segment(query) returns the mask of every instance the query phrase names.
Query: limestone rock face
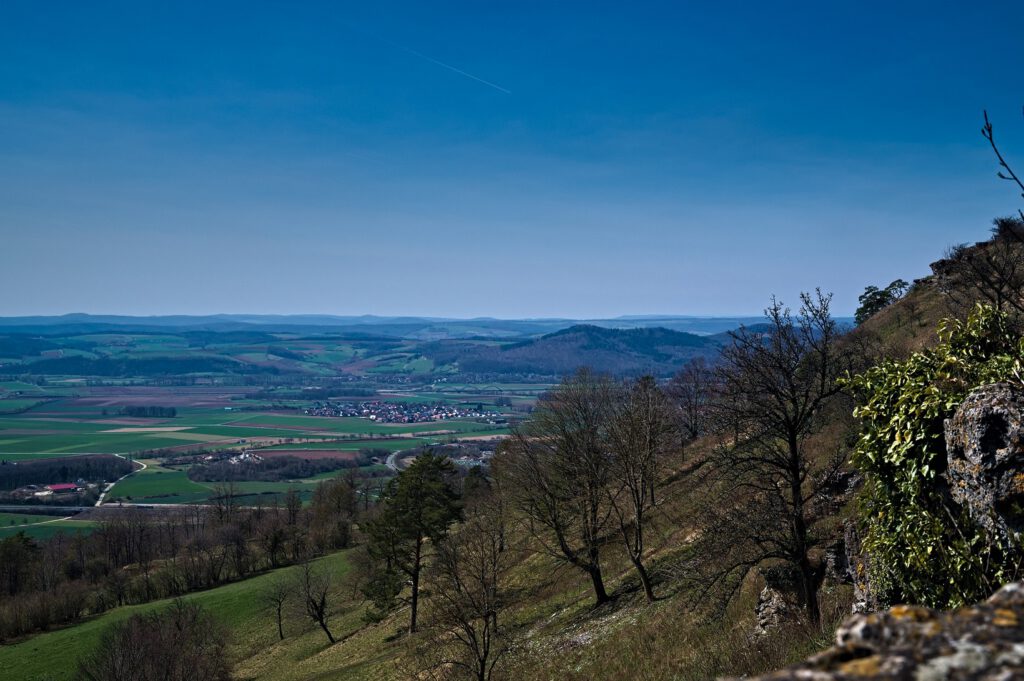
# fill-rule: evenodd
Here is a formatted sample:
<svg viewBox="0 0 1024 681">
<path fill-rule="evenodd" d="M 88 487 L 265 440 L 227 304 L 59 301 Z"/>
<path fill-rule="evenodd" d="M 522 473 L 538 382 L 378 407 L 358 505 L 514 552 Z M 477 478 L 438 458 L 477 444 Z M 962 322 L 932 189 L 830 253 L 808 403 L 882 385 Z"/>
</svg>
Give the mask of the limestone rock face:
<svg viewBox="0 0 1024 681">
<path fill-rule="evenodd" d="M 860 535 L 855 522 L 848 520 L 844 527 L 844 537 L 845 563 L 849 582 L 853 584 L 854 594 L 852 609 L 853 613 L 864 613 L 874 611 L 879 608 L 870 580 L 870 556 L 863 550 Z"/>
<path fill-rule="evenodd" d="M 948 612 L 937 612 L 922 607 L 898 606 L 883 613 L 854 615 L 840 627 L 833 647 L 791 668 L 760 677 L 758 681 L 843 681 L 864 680 L 893 681 L 1007 681 L 1024 678 L 1024 581 L 1006 585 L 983 604 Z"/>
<path fill-rule="evenodd" d="M 755 610 L 757 621 L 754 633 L 758 635 L 766 634 L 783 624 L 803 621 L 804 608 L 799 573 L 790 566 L 778 565 L 767 567 L 762 567 L 759 571 L 765 582 L 765 586 L 762 590 Z M 820 576 L 824 566 L 820 565 L 816 567 Z"/>
<path fill-rule="evenodd" d="M 761 574 L 766 584 L 759 595 L 759 599 L 755 610 L 757 621 L 755 633 L 759 635 L 763 635 L 776 628 L 783 623 L 793 620 L 800 611 L 797 577 L 792 571 L 779 567 L 761 569 Z"/>
<path fill-rule="evenodd" d="M 1014 540 L 1024 527 L 1024 393 L 1004 382 L 981 387 L 972 392 L 945 424 L 948 468 L 946 474 L 953 499 L 968 510 L 973 520 L 997 540 Z"/>
</svg>

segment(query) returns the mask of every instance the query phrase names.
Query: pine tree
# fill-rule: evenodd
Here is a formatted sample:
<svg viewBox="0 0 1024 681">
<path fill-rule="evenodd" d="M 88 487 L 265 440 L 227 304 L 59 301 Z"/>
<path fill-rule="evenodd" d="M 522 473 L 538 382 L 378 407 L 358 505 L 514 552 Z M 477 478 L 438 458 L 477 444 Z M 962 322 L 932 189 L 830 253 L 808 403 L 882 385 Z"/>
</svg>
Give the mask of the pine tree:
<svg viewBox="0 0 1024 681">
<path fill-rule="evenodd" d="M 439 541 L 447 532 L 449 526 L 461 517 L 459 499 L 452 485 L 455 474 L 454 466 L 448 458 L 428 452 L 416 458 L 410 466 L 389 482 L 384 492 L 377 514 L 367 523 L 368 551 L 379 567 L 363 591 L 380 612 L 394 607 L 406 581 L 411 585 L 409 632 L 416 632 L 421 573 L 424 567 L 429 543 Z"/>
</svg>

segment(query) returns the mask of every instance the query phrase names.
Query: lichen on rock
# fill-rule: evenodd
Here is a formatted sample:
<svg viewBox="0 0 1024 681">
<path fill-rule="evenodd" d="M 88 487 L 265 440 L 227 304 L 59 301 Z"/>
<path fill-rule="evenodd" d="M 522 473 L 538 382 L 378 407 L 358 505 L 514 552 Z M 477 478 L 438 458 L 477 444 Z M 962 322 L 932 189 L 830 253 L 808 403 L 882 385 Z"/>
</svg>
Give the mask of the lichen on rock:
<svg viewBox="0 0 1024 681">
<path fill-rule="evenodd" d="M 1016 582 L 1005 586 L 985 602 L 974 606 L 945 612 L 914 606 L 897 606 L 885 612 L 852 616 L 837 630 L 835 646 L 798 665 L 756 678 L 760 681 L 842 681 L 866 680 L 889 681 L 1006 681 L 1024 678 L 1024 583 Z"/>
<path fill-rule="evenodd" d="M 979 387 L 967 397 L 951 418 L 945 421 L 945 431 L 948 466 L 946 474 L 953 499 L 968 511 L 973 521 L 981 526 L 995 539 L 1004 545 L 1017 543 L 1019 533 L 1024 527 L 1024 396 L 1019 389 L 1005 382 Z"/>
</svg>

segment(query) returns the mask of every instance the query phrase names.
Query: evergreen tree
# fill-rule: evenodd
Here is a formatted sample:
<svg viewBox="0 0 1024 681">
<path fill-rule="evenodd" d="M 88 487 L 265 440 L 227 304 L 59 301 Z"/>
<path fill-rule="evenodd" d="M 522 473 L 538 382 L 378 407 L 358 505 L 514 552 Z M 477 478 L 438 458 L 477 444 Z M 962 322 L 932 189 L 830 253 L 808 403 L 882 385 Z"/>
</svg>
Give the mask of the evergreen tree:
<svg viewBox="0 0 1024 681">
<path fill-rule="evenodd" d="M 380 612 L 392 609 L 406 581 L 411 585 L 409 632 L 416 632 L 421 573 L 424 567 L 428 542 L 436 543 L 446 534 L 449 526 L 460 518 L 461 512 L 458 496 L 452 485 L 455 475 L 454 466 L 447 457 L 428 452 L 417 457 L 411 465 L 388 483 L 376 515 L 366 525 L 369 553 L 379 567 L 363 590 Z"/>
</svg>

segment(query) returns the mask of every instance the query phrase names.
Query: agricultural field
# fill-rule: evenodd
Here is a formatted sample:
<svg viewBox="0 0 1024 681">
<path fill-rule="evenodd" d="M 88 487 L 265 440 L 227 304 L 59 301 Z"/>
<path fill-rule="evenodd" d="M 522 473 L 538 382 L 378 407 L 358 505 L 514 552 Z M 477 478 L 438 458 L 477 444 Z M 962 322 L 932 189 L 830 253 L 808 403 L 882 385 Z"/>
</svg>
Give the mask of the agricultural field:
<svg viewBox="0 0 1024 681">
<path fill-rule="evenodd" d="M 118 399 L 80 398 L 56 399 L 15 415 L 0 415 L 0 458 L 13 461 L 54 456 L 95 453 L 145 455 L 161 450 L 181 452 L 203 448 L 237 448 L 286 445 L 302 448 L 311 445 L 327 444 L 335 448 L 349 450 L 368 448 L 393 449 L 397 446 L 416 446 L 422 437 L 433 440 L 494 431 L 493 426 L 474 420 L 455 420 L 410 424 L 383 424 L 360 418 L 335 418 L 264 412 L 240 411 L 233 408 L 195 407 L 183 409 L 174 418 L 130 418 L 116 414 Z"/>
<path fill-rule="evenodd" d="M 40 540 L 48 539 L 57 534 L 76 534 L 92 532 L 98 524 L 96 521 L 86 520 L 77 520 L 73 518 L 56 518 L 50 515 L 47 519 L 23 525 L 0 524 L 0 540 L 21 532 L 29 537 Z"/>
<path fill-rule="evenodd" d="M 10 527 L 28 524 L 33 524 L 45 521 L 53 520 L 58 517 L 51 515 L 20 513 L 0 512 L 0 528 Z"/>
<path fill-rule="evenodd" d="M 162 466 L 158 460 L 139 460 L 147 466 L 114 485 L 108 493 L 105 502 L 112 504 L 124 503 L 150 505 L 163 504 L 185 504 L 204 503 L 219 494 L 218 488 L 226 483 L 198 482 L 189 479 L 184 468 Z M 232 483 L 235 502 L 247 506 L 261 505 L 266 506 L 282 500 L 289 491 L 295 490 L 304 503 L 308 501 L 317 485 L 325 480 L 344 474 L 345 468 L 297 480 L 273 481 L 241 481 Z M 375 464 L 357 469 L 366 475 L 386 470 L 385 466 Z"/>
<path fill-rule="evenodd" d="M 48 380 L 45 386 L 14 380 L 0 384 L 0 462 L 14 463 L 77 455 L 116 454 L 139 462 L 136 471 L 115 484 L 104 497 L 105 504 L 179 504 L 206 503 L 217 494 L 215 483 L 190 480 L 186 465 L 166 466 L 164 462 L 209 452 L 263 451 L 268 456 L 291 456 L 312 461 L 328 458 L 345 459 L 364 449 L 392 453 L 448 443 L 456 439 L 477 439 L 503 436 L 508 430 L 483 418 L 460 418 L 414 423 L 388 423 L 357 417 L 303 415 L 302 410 L 314 404 L 308 399 L 279 400 L 271 390 L 269 400 L 249 400 L 251 388 L 205 384 L 167 387 L 126 384 L 86 385 L 73 381 L 56 388 L 58 380 Z M 447 385 L 443 382 L 409 389 L 381 391 L 372 399 L 449 405 L 482 410 L 512 418 L 516 403 L 529 403 L 543 386 L 516 386 L 517 392 L 496 395 L 493 386 Z M 319 482 L 344 472 L 341 468 L 302 479 L 239 481 L 234 488 L 239 504 L 266 505 L 279 501 L 292 489 L 306 502 Z M 79 521 L 60 521 L 31 526 L 32 536 L 48 536 L 60 530 L 85 532 L 90 526 Z M 355 469 L 360 477 L 372 478 L 390 474 L 381 454 Z M 155 350 L 173 346 L 172 339 L 151 337 L 145 345 Z M 305 394 L 301 388 L 282 387 L 278 392 L 291 398 Z M 110 336 L 89 336 L 87 342 L 114 343 Z M 110 352 L 127 352 L 125 346 L 109 345 Z M 4 414 L 4 402 L 18 411 Z"/>
<path fill-rule="evenodd" d="M 58 533 L 69 534 L 90 531 L 98 524 L 94 521 L 72 517 L 63 517 L 59 515 L 50 515 L 23 513 L 0 512 L 0 540 L 23 531 L 27 536 L 37 539 L 46 539 Z"/>
<path fill-rule="evenodd" d="M 109 504 L 121 501 L 136 503 L 172 503 L 179 504 L 204 502 L 214 494 L 214 485 L 206 483 L 197 483 L 188 479 L 186 471 L 162 467 L 157 460 L 140 460 L 139 463 L 147 466 L 119 482 L 108 492 L 106 500 Z"/>
</svg>

